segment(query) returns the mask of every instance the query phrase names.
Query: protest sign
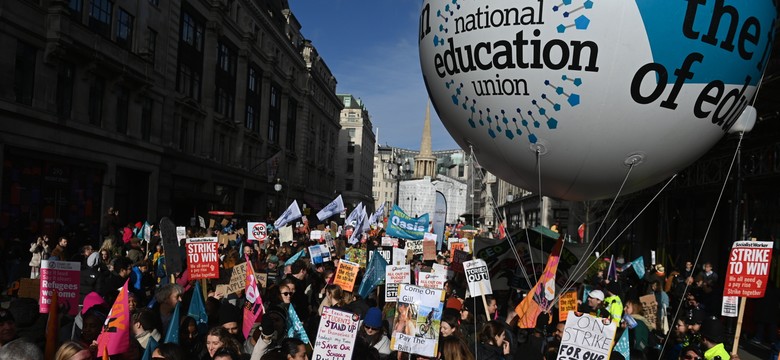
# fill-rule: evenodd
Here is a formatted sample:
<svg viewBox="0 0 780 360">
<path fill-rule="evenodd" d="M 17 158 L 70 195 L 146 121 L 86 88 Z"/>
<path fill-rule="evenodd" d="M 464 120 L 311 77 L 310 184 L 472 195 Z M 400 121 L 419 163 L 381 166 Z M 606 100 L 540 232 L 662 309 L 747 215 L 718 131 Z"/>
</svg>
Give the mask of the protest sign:
<svg viewBox="0 0 780 360">
<path fill-rule="evenodd" d="M 61 309 L 66 308 L 69 315 L 75 316 L 79 312 L 80 294 L 80 262 L 55 261 L 42 260 L 40 270 L 40 292 L 39 313 L 49 313 L 49 305 L 52 300 L 52 292 L 56 290 Z"/>
<path fill-rule="evenodd" d="M 357 263 L 361 268 L 365 268 L 367 264 L 367 254 L 365 249 L 351 247 L 346 250 L 345 255 L 345 259 L 352 262 Z"/>
<path fill-rule="evenodd" d="M 460 242 L 449 243 L 450 255 L 450 262 L 454 262 L 454 255 L 456 251 L 464 251 L 465 253 L 465 245 L 467 244 Z"/>
<path fill-rule="evenodd" d="M 578 316 L 573 312 L 569 312 L 566 322 L 557 358 L 561 360 L 604 360 L 609 359 L 613 344 L 617 326 L 615 322 L 611 322 L 607 325 L 603 324 L 603 319 L 586 314 Z"/>
<path fill-rule="evenodd" d="M 721 315 L 728 317 L 738 317 L 738 312 L 739 296 L 724 296 L 722 303 Z"/>
<path fill-rule="evenodd" d="M 355 282 L 360 268 L 359 264 L 345 260 L 341 260 L 338 265 L 334 279 L 333 283 L 341 287 L 345 291 L 352 292 L 354 287 Z"/>
<path fill-rule="evenodd" d="M 247 222 L 247 240 L 253 241 L 264 242 L 267 237 L 267 228 L 266 223 L 262 222 Z"/>
<path fill-rule="evenodd" d="M 357 333 L 359 321 L 359 316 L 352 313 L 338 310 L 328 307 L 324 307 L 320 321 L 312 356 L 312 360 L 339 359 L 351 359 L 354 349 L 354 345 Z"/>
<path fill-rule="evenodd" d="M 232 272 L 229 284 L 225 284 L 217 285 L 216 292 L 223 295 L 227 295 L 233 293 L 237 293 L 245 289 L 247 263 L 246 262 L 237 264 L 232 268 Z"/>
<path fill-rule="evenodd" d="M 753 241 L 738 241 L 733 244 L 729 259 L 728 266 L 723 295 L 726 296 L 736 296 L 752 298 L 760 298 L 764 296 L 768 280 L 772 252 L 773 242 Z"/>
<path fill-rule="evenodd" d="M 310 233 L 310 239 L 312 240 L 319 241 L 323 239 L 323 231 L 321 230 L 312 230 Z"/>
<path fill-rule="evenodd" d="M 433 271 L 429 272 L 419 272 L 417 278 L 417 286 L 434 289 L 443 289 L 447 278 L 446 270 L 443 272 L 437 272 Z"/>
<path fill-rule="evenodd" d="M 469 260 L 471 256 L 467 252 L 455 249 L 453 249 L 452 252 L 453 259 L 451 263 L 450 267 L 453 271 L 462 273 L 464 272 L 463 265 L 464 262 Z"/>
<path fill-rule="evenodd" d="M 565 293 L 560 296 L 558 304 L 559 312 L 559 322 L 566 322 L 569 312 L 570 311 L 577 311 L 577 291 L 575 290 L 573 291 L 569 291 Z"/>
<path fill-rule="evenodd" d="M 268 275 L 267 273 L 255 273 L 255 276 L 258 284 L 263 288 L 267 287 Z"/>
<path fill-rule="evenodd" d="M 221 233 L 217 235 L 218 239 L 218 244 L 223 247 L 227 247 L 229 242 L 229 238 L 227 234 L 221 234 Z"/>
<path fill-rule="evenodd" d="M 423 260 L 436 260 L 436 241 L 434 240 L 424 240 L 422 241 L 423 245 Z"/>
<path fill-rule="evenodd" d="M 406 264 L 406 257 L 407 253 L 406 249 L 394 247 L 392 251 L 392 265 L 401 265 Z"/>
<path fill-rule="evenodd" d="M 439 274 L 443 274 L 446 276 L 448 271 L 447 270 L 447 266 L 436 263 L 432 264 L 432 272 Z"/>
<path fill-rule="evenodd" d="M 184 239 L 186 239 L 186 227 L 182 226 L 177 226 L 176 229 L 176 235 L 178 240 L 180 241 Z"/>
<path fill-rule="evenodd" d="M 390 237 L 385 236 L 381 238 L 381 246 L 388 246 L 390 247 L 397 246 L 397 240 Z"/>
<path fill-rule="evenodd" d="M 443 308 L 441 300 L 442 290 L 424 288 L 406 284 L 401 286 L 393 324 L 393 329 L 391 339 L 391 350 L 417 354 L 428 357 L 432 357 L 438 354 L 438 342 L 440 321 Z"/>
<path fill-rule="evenodd" d="M 385 272 L 386 272 L 385 283 L 385 301 L 388 302 L 396 301 L 398 297 L 398 291 L 400 284 L 410 284 L 411 270 L 410 265 L 392 265 L 386 267 Z"/>
<path fill-rule="evenodd" d="M 309 247 L 309 255 L 313 264 L 321 264 L 325 262 L 331 261 L 331 255 L 329 250 L 326 245 L 315 245 Z"/>
<path fill-rule="evenodd" d="M 278 229 L 279 233 L 279 237 L 280 243 L 292 242 L 293 240 L 293 230 L 291 226 L 285 226 Z"/>
<path fill-rule="evenodd" d="M 409 240 L 405 242 L 405 249 L 410 250 L 411 250 L 413 255 L 422 255 L 423 253 L 423 241 L 421 240 Z"/>
<path fill-rule="evenodd" d="M 492 294 L 492 290 L 490 280 L 488 268 L 484 260 L 478 259 L 463 262 L 463 266 L 471 297 Z"/>
<path fill-rule="evenodd" d="M 639 298 L 641 304 L 643 308 L 643 314 L 650 324 L 656 324 L 656 320 L 657 308 L 658 305 L 654 296 L 656 295 L 650 294 L 648 295 L 644 295 Z"/>
<path fill-rule="evenodd" d="M 212 279 L 219 278 L 219 263 L 217 237 L 207 237 L 205 238 L 190 238 L 186 239 L 186 247 L 188 270 L 192 279 Z"/>
<path fill-rule="evenodd" d="M 392 264 L 392 248 L 383 246 L 384 247 L 378 248 L 375 250 L 369 251 L 369 259 L 373 257 L 373 252 L 377 251 L 383 257 L 387 264 Z"/>
</svg>

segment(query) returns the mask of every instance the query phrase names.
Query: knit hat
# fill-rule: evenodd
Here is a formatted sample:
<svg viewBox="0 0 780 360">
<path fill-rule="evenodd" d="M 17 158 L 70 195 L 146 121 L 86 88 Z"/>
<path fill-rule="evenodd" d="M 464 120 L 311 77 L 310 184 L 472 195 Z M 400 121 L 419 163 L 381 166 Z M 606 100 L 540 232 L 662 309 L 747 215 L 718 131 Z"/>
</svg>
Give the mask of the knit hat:
<svg viewBox="0 0 780 360">
<path fill-rule="evenodd" d="M 688 315 L 685 320 L 685 323 L 691 325 L 702 324 L 705 318 L 705 315 L 703 311 L 698 309 L 693 309 L 689 311 Z"/>
<path fill-rule="evenodd" d="M 241 312 L 238 307 L 229 303 L 224 303 L 220 305 L 218 316 L 220 325 L 232 322 L 241 323 Z"/>
<path fill-rule="evenodd" d="M 370 307 L 367 312 L 364 320 L 363 325 L 374 328 L 380 328 L 382 325 L 382 313 L 380 309 L 376 307 Z"/>
<path fill-rule="evenodd" d="M 15 320 L 11 312 L 5 309 L 0 309 L 0 323 L 11 322 L 15 322 Z"/>
<path fill-rule="evenodd" d="M 588 293 L 588 297 L 589 297 L 603 301 L 604 299 L 604 294 L 601 290 L 595 289 L 597 290 L 593 290 Z"/>
<path fill-rule="evenodd" d="M 83 300 L 82 315 L 86 313 L 89 309 L 96 305 L 106 305 L 105 301 L 98 293 L 93 291 L 87 294 Z"/>
<path fill-rule="evenodd" d="M 463 303 L 458 299 L 454 297 L 450 297 L 446 302 L 445 308 L 449 308 L 454 309 L 460 311 L 463 305 Z"/>
<path fill-rule="evenodd" d="M 709 317 L 704 320 L 700 332 L 701 336 L 710 340 L 715 343 L 719 343 L 723 342 L 724 334 L 724 329 L 723 325 L 719 319 L 715 317 Z"/>
</svg>

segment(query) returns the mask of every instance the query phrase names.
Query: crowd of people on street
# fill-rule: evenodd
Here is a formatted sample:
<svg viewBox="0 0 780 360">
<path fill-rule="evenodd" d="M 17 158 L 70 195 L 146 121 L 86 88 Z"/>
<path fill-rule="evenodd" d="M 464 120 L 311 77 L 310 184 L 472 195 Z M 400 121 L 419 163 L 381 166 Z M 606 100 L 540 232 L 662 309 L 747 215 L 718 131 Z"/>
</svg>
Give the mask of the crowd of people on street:
<svg viewBox="0 0 780 360">
<path fill-rule="evenodd" d="M 354 313 L 361 319 L 352 354 L 354 359 L 444 359 L 448 360 L 495 359 L 551 360 L 558 358 L 565 331 L 557 306 L 537 317 L 534 328 L 518 329 L 515 310 L 527 290 L 515 289 L 505 294 L 486 295 L 483 302 L 469 296 L 463 272 L 448 270 L 435 357 L 428 357 L 391 350 L 391 334 L 408 326 L 396 312 L 409 311 L 385 300 L 382 286 L 364 298 L 333 283 L 338 264 L 349 247 L 358 247 L 369 251 L 381 248 L 382 226 L 372 228 L 358 243 L 350 245 L 345 230 L 321 225 L 323 233 L 334 234 L 332 260 L 314 264 L 307 248 L 324 240 L 311 240 L 308 225 L 295 229 L 292 241 L 281 242 L 277 232 L 270 232 L 265 242 L 250 241 L 237 220 L 218 222 L 212 227 L 187 226 L 187 237 L 231 235 L 230 240 L 219 245 L 219 278 L 202 281 L 190 279 L 185 259 L 183 271 L 172 274 L 166 271 L 166 255 L 187 259 L 184 239 L 177 248 L 165 248 L 158 228 L 153 226 L 145 237 L 142 222 L 118 227 L 115 210 L 110 208 L 100 244 L 89 244 L 80 239 L 39 237 L 27 243 L 6 244 L 6 253 L 15 246 L 13 256 L 29 264 L 29 279 L 39 279 L 43 260 L 75 261 L 81 263 L 78 315 L 59 314 L 55 360 L 100 358 L 97 339 L 106 328 L 107 317 L 126 282 L 132 340 L 129 352 L 109 356 L 114 359 L 141 359 L 149 346 L 156 344 L 150 359 L 309 359 L 324 309 L 328 307 Z M 709 261 L 697 270 L 691 260 L 681 264 L 648 264 L 642 277 L 618 255 L 617 260 L 602 261 L 586 279 L 572 287 L 580 294 L 576 313 L 589 314 L 617 324 L 616 340 L 628 331 L 630 359 L 728 360 L 735 357 L 725 345 L 729 343 L 727 325 L 721 317 L 722 281 Z M 47 316 L 39 313 L 37 300 L 13 295 L 0 310 L 0 359 L 42 359 L 46 344 Z M 222 286 L 230 283 L 234 268 L 244 262 L 266 280 L 259 287 L 264 312 L 245 337 L 243 311 L 247 304 L 245 292 L 221 293 Z M 777 347 L 777 287 L 768 286 L 761 329 L 750 334 L 755 342 Z M 451 260 L 445 249 L 440 249 L 435 260 L 422 260 L 421 256 L 410 256 L 412 285 L 418 273 L 434 263 L 447 266 Z M 25 267 L 5 261 L 9 293 L 14 294 L 11 282 L 28 276 Z M 192 297 L 202 297 L 208 317 L 205 323 L 191 315 Z M 306 338 L 290 330 L 290 311 L 294 312 L 305 330 Z M 613 349 L 610 359 L 628 358 Z M 447 228 L 455 237 L 456 227 Z"/>
</svg>

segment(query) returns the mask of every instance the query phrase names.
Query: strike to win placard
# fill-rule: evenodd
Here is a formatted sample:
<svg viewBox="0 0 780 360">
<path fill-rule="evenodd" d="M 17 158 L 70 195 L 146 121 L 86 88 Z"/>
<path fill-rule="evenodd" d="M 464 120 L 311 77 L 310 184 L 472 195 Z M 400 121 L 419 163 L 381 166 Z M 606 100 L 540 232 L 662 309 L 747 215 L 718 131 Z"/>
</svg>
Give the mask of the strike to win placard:
<svg viewBox="0 0 780 360">
<path fill-rule="evenodd" d="M 773 242 L 747 241 L 736 241 L 733 246 L 730 254 L 723 296 L 736 296 L 752 298 L 760 298 L 764 296 L 768 280 L 771 261 Z"/>
<path fill-rule="evenodd" d="M 219 272 L 218 239 L 215 237 L 208 237 L 206 238 L 188 238 L 186 242 L 187 262 L 191 279 L 208 279 L 219 278 Z"/>
</svg>

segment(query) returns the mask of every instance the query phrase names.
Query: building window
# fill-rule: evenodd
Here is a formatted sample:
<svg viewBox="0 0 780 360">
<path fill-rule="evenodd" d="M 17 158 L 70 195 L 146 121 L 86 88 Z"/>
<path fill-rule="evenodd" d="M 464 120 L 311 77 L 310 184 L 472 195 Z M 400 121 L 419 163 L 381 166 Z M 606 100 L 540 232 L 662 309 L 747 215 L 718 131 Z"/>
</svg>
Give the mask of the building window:
<svg viewBox="0 0 780 360">
<path fill-rule="evenodd" d="M 295 150 L 297 130 L 297 109 L 298 105 L 295 99 L 290 98 L 288 101 L 287 115 L 286 142 L 286 148 L 291 151 Z"/>
<path fill-rule="evenodd" d="M 354 172 L 354 159 L 347 159 L 346 170 L 347 173 L 351 173 Z"/>
<path fill-rule="evenodd" d="M 157 32 L 151 28 L 147 28 L 147 60 L 152 63 L 156 62 L 155 61 L 156 47 Z"/>
<path fill-rule="evenodd" d="M 58 68 L 57 81 L 57 93 L 56 97 L 57 113 L 61 118 L 70 118 L 72 107 L 72 103 L 74 80 L 74 66 L 69 63 L 60 63 Z"/>
<path fill-rule="evenodd" d="M 123 48 L 128 50 L 132 50 L 132 43 L 133 27 L 134 17 L 130 14 L 120 7 L 118 11 L 116 33 L 116 43 Z"/>
<path fill-rule="evenodd" d="M 355 142 L 353 141 L 348 141 L 348 145 L 347 149 L 348 153 L 354 153 L 355 151 Z"/>
<path fill-rule="evenodd" d="M 350 139 L 354 139 L 356 135 L 356 129 L 352 128 L 346 130 L 348 130 L 348 135 Z"/>
<path fill-rule="evenodd" d="M 181 39 L 184 43 L 188 44 L 199 52 L 202 51 L 203 41 L 203 36 L 204 28 L 203 24 L 198 22 L 187 12 L 183 12 L 182 18 L 182 28 Z"/>
<path fill-rule="evenodd" d="M 141 138 L 146 141 L 150 140 L 151 133 L 151 129 L 153 113 L 153 105 L 154 103 L 152 99 L 148 97 L 144 97 L 142 101 L 141 127 Z"/>
<path fill-rule="evenodd" d="M 345 179 L 345 190 L 348 191 L 352 191 L 354 187 L 354 180 L 352 179 Z"/>
<path fill-rule="evenodd" d="M 180 123 L 179 144 L 179 150 L 183 151 L 187 151 L 186 147 L 188 136 L 188 129 L 189 123 L 186 119 L 182 118 Z M 194 148 L 190 150 L 194 150 Z"/>
<path fill-rule="evenodd" d="M 31 45 L 22 41 L 18 41 L 16 49 L 15 69 L 14 80 L 14 88 L 17 102 L 28 105 L 32 105 L 33 96 L 34 94 L 35 72 L 37 49 Z"/>
<path fill-rule="evenodd" d="M 89 24 L 90 29 L 105 37 L 109 37 L 110 35 L 113 6 L 113 2 L 106 0 L 91 0 Z"/>
<path fill-rule="evenodd" d="M 150 4 L 156 7 L 159 7 L 159 0 L 149 0 L 149 4 Z"/>
<path fill-rule="evenodd" d="M 256 93 L 257 83 L 257 74 L 254 68 L 253 67 L 249 67 L 248 72 L 248 90 L 253 93 Z"/>
<path fill-rule="evenodd" d="M 279 127 L 281 107 L 281 101 L 279 92 L 278 87 L 274 84 L 272 84 L 270 90 L 269 122 L 268 125 L 268 141 L 272 143 L 278 143 L 279 137 Z"/>
<path fill-rule="evenodd" d="M 177 88 L 179 92 L 200 102 L 201 96 L 201 82 L 200 73 L 194 71 L 186 64 L 180 62 L 177 77 Z"/>
<path fill-rule="evenodd" d="M 245 127 L 250 130 L 254 130 L 255 128 L 255 113 L 254 109 L 252 105 L 247 105 L 246 112 L 246 114 Z"/>
<path fill-rule="evenodd" d="M 227 118 L 232 119 L 234 118 L 234 96 L 223 88 L 217 88 L 216 93 L 215 111 L 218 113 L 223 115 Z"/>
<path fill-rule="evenodd" d="M 233 76 L 235 76 L 236 53 L 226 44 L 221 41 L 218 45 L 218 65 L 219 69 Z"/>
<path fill-rule="evenodd" d="M 89 123 L 96 126 L 102 126 L 102 114 L 103 100 L 105 89 L 105 79 L 96 76 L 91 84 L 89 92 Z"/>
<path fill-rule="evenodd" d="M 70 10 L 73 17 L 80 23 L 81 23 L 82 8 L 82 0 L 69 0 L 68 2 L 69 10 Z"/>
<path fill-rule="evenodd" d="M 129 98 L 129 93 L 127 89 L 123 87 L 119 87 L 117 94 L 116 117 L 116 131 L 123 134 L 127 134 L 128 124 Z"/>
</svg>

